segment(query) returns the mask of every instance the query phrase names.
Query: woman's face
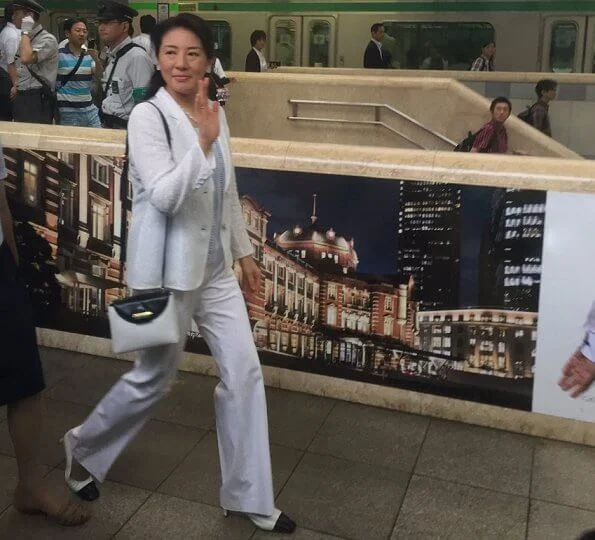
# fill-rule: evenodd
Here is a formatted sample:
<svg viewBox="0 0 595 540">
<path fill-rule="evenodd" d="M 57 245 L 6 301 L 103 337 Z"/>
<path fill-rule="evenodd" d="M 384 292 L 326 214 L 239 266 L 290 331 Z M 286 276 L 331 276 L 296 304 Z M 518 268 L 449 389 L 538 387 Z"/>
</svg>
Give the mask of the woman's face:
<svg viewBox="0 0 595 540">
<path fill-rule="evenodd" d="M 201 40 L 191 31 L 181 28 L 175 28 L 166 33 L 163 37 L 158 57 L 161 73 L 168 89 L 183 95 L 194 94 L 198 91 L 198 83 L 204 77 L 209 65 L 209 60 L 203 48 Z"/>
</svg>

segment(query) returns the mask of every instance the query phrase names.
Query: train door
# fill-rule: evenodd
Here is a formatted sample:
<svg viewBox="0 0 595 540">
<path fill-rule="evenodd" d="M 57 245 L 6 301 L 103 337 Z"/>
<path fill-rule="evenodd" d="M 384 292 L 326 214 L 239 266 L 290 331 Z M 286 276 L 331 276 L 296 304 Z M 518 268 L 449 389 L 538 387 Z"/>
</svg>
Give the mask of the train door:
<svg viewBox="0 0 595 540">
<path fill-rule="evenodd" d="M 81 17 L 86 19 L 89 35 L 89 39 L 95 39 L 99 44 L 99 39 L 96 18 L 96 13 L 90 12 L 72 10 L 74 11 L 64 12 L 56 11 L 51 13 L 50 18 L 50 26 L 49 30 L 61 41 L 65 38 L 63 30 L 63 24 L 67 19 L 75 17 Z"/>
<path fill-rule="evenodd" d="M 585 58 L 586 50 L 589 40 L 591 49 L 594 43 L 593 27 L 591 27 L 589 39 L 586 44 L 587 28 L 587 17 L 581 16 L 568 16 L 564 17 L 549 17 L 545 19 L 544 34 L 544 45 L 542 49 L 542 59 L 541 70 L 560 73 L 580 73 L 584 71 L 592 72 L 593 54 L 589 60 Z M 595 17 L 588 17 L 590 23 Z"/>
<path fill-rule="evenodd" d="M 590 15 L 587 19 L 586 35 L 585 48 L 584 66 L 583 71 L 589 73 L 595 73 L 595 17 Z"/>
<path fill-rule="evenodd" d="M 334 67 L 336 52 L 336 18 L 332 16 L 274 16 L 270 18 L 269 45 L 269 60 L 279 63 L 284 66 Z"/>
</svg>

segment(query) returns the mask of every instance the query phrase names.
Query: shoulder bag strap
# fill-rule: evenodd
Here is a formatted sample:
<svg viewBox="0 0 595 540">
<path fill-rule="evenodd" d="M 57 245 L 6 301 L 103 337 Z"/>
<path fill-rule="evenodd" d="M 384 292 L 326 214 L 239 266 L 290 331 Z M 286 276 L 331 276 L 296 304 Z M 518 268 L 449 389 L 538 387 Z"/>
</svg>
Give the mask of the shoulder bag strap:
<svg viewBox="0 0 595 540">
<path fill-rule="evenodd" d="M 102 100 L 106 98 L 108 90 L 111 84 L 115 71 L 117 64 L 119 60 L 123 56 L 134 47 L 138 47 L 144 50 L 141 46 L 137 44 L 132 42 L 127 45 L 118 51 L 113 62 L 111 71 L 105 85 L 102 89 Z"/>
<path fill-rule="evenodd" d="M 34 71 L 30 67 L 29 65 L 25 65 L 25 66 L 30 74 L 34 79 L 41 84 L 45 91 L 51 93 L 49 94 L 54 94 L 54 91 L 48 81 L 47 81 Z M 42 33 L 44 29 L 41 29 L 32 36 L 30 38 L 31 43 L 33 43 L 34 39 Z"/>
<path fill-rule="evenodd" d="M 72 70 L 67 74 L 61 77 L 59 75 L 58 79 L 63 87 L 64 86 L 65 86 L 76 73 L 80 67 L 85 55 L 84 51 L 81 50 L 81 52 L 77 61 L 77 62 Z"/>
</svg>

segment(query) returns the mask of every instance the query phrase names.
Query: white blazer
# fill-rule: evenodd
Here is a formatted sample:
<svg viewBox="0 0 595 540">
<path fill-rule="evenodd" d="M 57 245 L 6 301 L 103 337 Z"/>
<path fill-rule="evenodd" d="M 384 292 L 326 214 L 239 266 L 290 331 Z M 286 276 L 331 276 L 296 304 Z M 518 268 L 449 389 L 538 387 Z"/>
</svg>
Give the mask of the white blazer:
<svg viewBox="0 0 595 540">
<path fill-rule="evenodd" d="M 198 144 L 198 134 L 181 108 L 163 87 L 152 100 L 165 116 L 171 135 L 171 151 L 159 112 L 151 104 L 141 103 L 132 111 L 128 125 L 129 155 L 129 176 L 133 189 L 132 217 L 127 248 L 127 283 L 132 289 L 150 289 L 164 287 L 176 290 L 188 291 L 200 287 L 204 277 L 214 210 L 214 174 L 215 163 L 213 152 L 206 157 Z M 223 154 L 225 171 L 225 188 L 220 236 L 226 263 L 231 268 L 233 261 L 254 253 L 246 230 L 239 201 L 229 142 L 229 131 L 224 112 L 220 107 L 220 134 L 218 139 Z"/>
</svg>

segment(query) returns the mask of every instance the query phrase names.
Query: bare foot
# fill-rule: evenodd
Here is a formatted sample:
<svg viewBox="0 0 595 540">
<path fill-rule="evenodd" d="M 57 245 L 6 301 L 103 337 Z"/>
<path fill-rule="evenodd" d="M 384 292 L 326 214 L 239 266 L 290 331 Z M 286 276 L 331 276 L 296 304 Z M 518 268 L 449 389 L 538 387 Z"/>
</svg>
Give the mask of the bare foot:
<svg viewBox="0 0 595 540">
<path fill-rule="evenodd" d="M 44 514 L 52 521 L 65 526 L 80 526 L 90 519 L 91 513 L 83 503 L 76 500 L 65 486 L 59 486 L 51 485 L 47 480 L 43 479 L 32 485 L 26 485 L 19 483 L 15 491 L 13 503 L 15 507 L 19 512 L 27 514 Z"/>
</svg>

